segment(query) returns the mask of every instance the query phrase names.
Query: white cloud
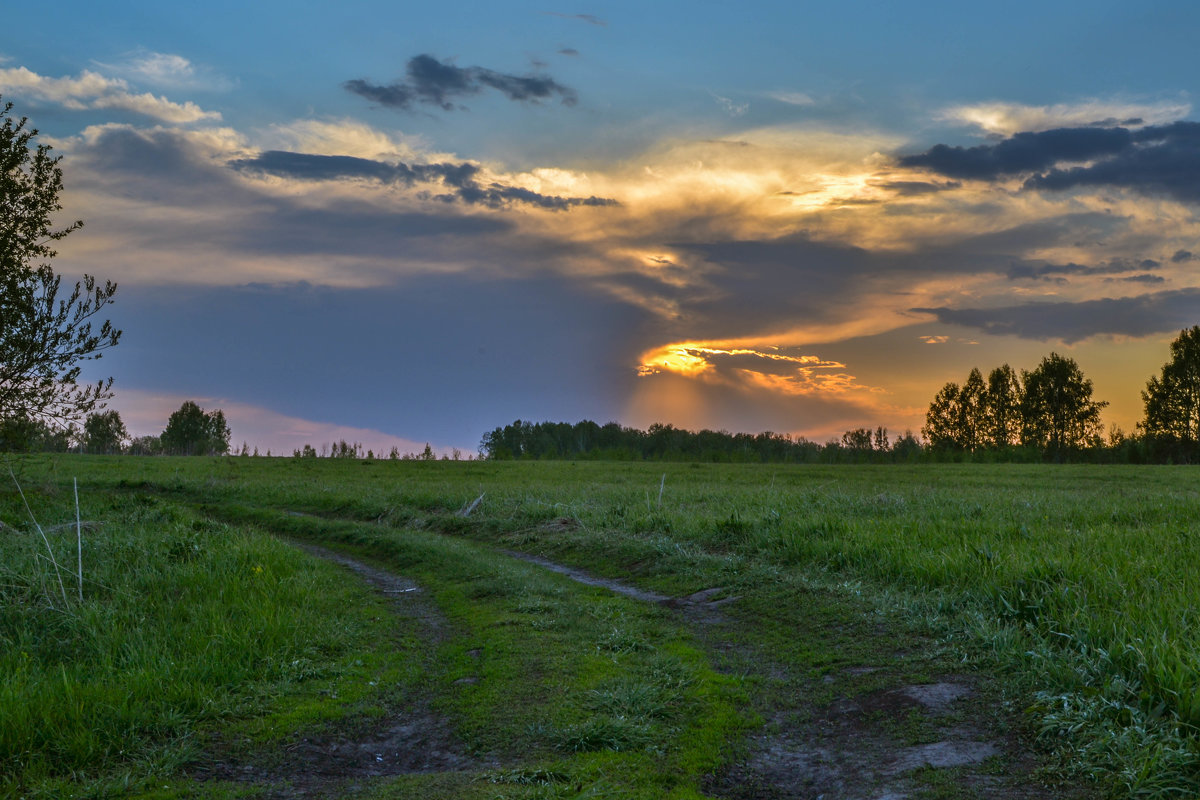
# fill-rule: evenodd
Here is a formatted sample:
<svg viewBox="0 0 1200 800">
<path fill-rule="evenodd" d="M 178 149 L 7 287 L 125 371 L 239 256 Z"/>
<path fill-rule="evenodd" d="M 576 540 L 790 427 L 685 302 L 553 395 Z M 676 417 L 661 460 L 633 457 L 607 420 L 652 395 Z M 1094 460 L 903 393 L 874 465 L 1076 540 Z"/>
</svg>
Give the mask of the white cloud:
<svg viewBox="0 0 1200 800">
<path fill-rule="evenodd" d="M 429 154 L 423 140 L 418 137 L 397 136 L 382 132 L 361 121 L 344 119 L 311 119 L 275 124 L 257 134 L 256 138 L 264 150 L 271 149 L 322 155 L 343 155 L 376 160 L 414 160 L 419 155 L 424 159 L 456 159 L 448 154 Z"/>
<path fill-rule="evenodd" d="M 0 89 L 5 93 L 15 93 L 58 104 L 71 110 L 114 109 L 129 111 L 176 124 L 203 121 L 215 121 L 221 119 L 219 112 L 205 111 L 191 101 L 180 104 L 148 93 L 134 94 L 125 79 L 111 78 L 89 70 L 82 71 L 79 76 L 54 78 L 40 75 L 24 67 L 0 69 Z"/>
<path fill-rule="evenodd" d="M 164 88 L 222 90 L 230 88 L 232 82 L 208 68 L 197 65 L 181 55 L 146 51 L 138 51 L 115 63 L 92 62 L 107 73 L 116 75 L 135 82 Z"/>
<path fill-rule="evenodd" d="M 1120 125 L 1132 127 L 1161 124 L 1178 120 L 1188 115 L 1192 109 L 1190 103 L 1166 101 L 1154 103 L 1107 101 L 1094 99 L 1072 104 L 1060 104 L 1037 106 L 997 101 L 950 107 L 937 114 L 940 120 L 977 127 L 989 134 L 1009 136 L 1019 132 L 1035 132 L 1064 127 L 1077 127 L 1095 125 Z"/>
<path fill-rule="evenodd" d="M 723 109 L 727 113 L 732 117 L 739 117 L 745 115 L 750 108 L 749 103 L 737 103 L 730 99 L 714 93 L 710 93 L 713 98 Z"/>
<path fill-rule="evenodd" d="M 798 106 L 810 106 L 815 104 L 815 100 L 807 94 L 801 92 L 779 91 L 769 92 L 767 96 L 775 100 L 786 104 Z"/>
<path fill-rule="evenodd" d="M 161 121 L 180 124 L 209 120 L 215 121 L 221 119 L 220 113 L 205 111 L 193 102 L 176 103 L 150 93 L 137 94 L 115 93 L 96 98 L 92 104 L 92 108 L 118 109 L 141 114 Z"/>
</svg>

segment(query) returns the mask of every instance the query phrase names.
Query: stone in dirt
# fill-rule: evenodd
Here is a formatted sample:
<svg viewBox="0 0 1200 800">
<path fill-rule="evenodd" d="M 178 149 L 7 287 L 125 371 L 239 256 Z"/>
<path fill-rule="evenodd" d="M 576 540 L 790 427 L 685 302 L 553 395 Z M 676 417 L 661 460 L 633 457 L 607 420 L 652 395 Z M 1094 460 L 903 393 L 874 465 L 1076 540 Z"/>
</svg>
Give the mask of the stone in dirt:
<svg viewBox="0 0 1200 800">
<path fill-rule="evenodd" d="M 955 700 L 970 695 L 971 689 L 967 686 L 959 683 L 949 682 L 942 682 L 932 684 L 908 686 L 898 691 L 936 713 L 945 712 Z"/>
</svg>

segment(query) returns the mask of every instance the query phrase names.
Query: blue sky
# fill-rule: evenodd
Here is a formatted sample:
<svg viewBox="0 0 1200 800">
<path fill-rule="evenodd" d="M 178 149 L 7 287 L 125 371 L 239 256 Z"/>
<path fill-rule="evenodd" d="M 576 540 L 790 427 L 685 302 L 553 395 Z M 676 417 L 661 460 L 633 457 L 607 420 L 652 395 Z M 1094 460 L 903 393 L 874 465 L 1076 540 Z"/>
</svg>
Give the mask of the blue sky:
<svg viewBox="0 0 1200 800">
<path fill-rule="evenodd" d="M 855 426 L 919 429 L 925 407 L 942 383 L 1006 362 L 1027 369 L 1052 350 L 1075 357 L 1110 406 L 1105 419 L 1128 429 L 1140 418 L 1139 392 L 1180 328 L 1200 323 L 1198 291 L 1200 140 L 1193 105 L 1194 45 L 1200 6 L 1184 3 L 749 3 L 599 3 L 585 7 L 516 3 L 120 3 L 63 3 L 52 25 L 31 5 L 8 10 L 7 40 L 0 43 L 0 92 L 64 157 L 66 213 L 87 223 L 61 247 L 57 267 L 119 281 L 113 320 L 127 331 L 121 345 L 97 365 L 116 378 L 115 406 L 135 433 L 155 433 L 184 398 L 225 409 L 236 438 L 277 452 L 345 437 L 375 447 L 475 448 L 483 431 L 518 418 L 783 431 L 823 440 Z"/>
</svg>

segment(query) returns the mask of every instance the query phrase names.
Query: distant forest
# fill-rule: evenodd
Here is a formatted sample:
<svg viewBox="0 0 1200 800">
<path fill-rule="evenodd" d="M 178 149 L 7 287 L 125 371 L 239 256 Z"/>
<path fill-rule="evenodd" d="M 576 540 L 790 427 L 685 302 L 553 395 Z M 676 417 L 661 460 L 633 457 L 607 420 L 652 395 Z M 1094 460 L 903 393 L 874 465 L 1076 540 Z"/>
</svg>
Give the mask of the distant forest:
<svg viewBox="0 0 1200 800">
<path fill-rule="evenodd" d="M 1166 453 L 1145 438 L 1127 437 L 1117 432 L 1112 440 L 1096 441 L 1090 446 L 1051 454 L 1033 445 L 1011 445 L 970 450 L 952 445 L 933 446 L 908 431 L 893 439 L 885 427 L 849 430 L 840 437 L 823 443 L 771 432 L 754 434 L 707 430 L 691 431 L 664 424 L 653 424 L 645 431 L 611 422 L 603 425 L 587 420 L 576 423 L 552 422 L 535 423 L 519 420 L 485 434 L 480 444 L 481 455 L 488 460 L 608 460 L 727 463 L 867 464 L 938 462 L 1026 462 L 1058 461 L 1112 463 L 1159 463 L 1165 461 L 1189 462 L 1183 453 Z"/>
</svg>

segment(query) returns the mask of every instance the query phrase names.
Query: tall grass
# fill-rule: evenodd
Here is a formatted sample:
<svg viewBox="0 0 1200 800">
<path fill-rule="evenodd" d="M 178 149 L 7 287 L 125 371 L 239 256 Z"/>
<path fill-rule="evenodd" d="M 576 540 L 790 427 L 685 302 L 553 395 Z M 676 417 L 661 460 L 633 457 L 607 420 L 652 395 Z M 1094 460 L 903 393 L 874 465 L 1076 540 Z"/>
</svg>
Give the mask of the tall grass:
<svg viewBox="0 0 1200 800">
<path fill-rule="evenodd" d="M 207 521 L 174 504 L 143 496 L 105 498 L 104 507 L 93 505 L 88 518 L 103 523 L 79 541 L 76 526 L 47 531 L 44 546 L 37 533 L 8 524 L 0 539 L 0 749 L 0 794 L 33 790 L 66 775 L 87 782 L 120 767 L 142 775 L 169 774 L 193 754 L 198 727 L 229 716 L 259 713 L 292 683 L 318 677 L 311 665 L 329 666 L 338 653 L 353 653 L 364 632 L 334 613 L 349 604 L 364 602 L 364 592 L 346 584 L 332 569 L 312 569 L 301 554 L 273 539 L 249 531 Z M 48 587 L 47 547 L 57 554 L 80 552 L 85 571 L 83 600 Z M 41 498 L 39 517 L 70 513 L 70 500 L 59 494 Z M 11 497 L 1 510 L 7 523 L 15 516 Z"/>
</svg>

